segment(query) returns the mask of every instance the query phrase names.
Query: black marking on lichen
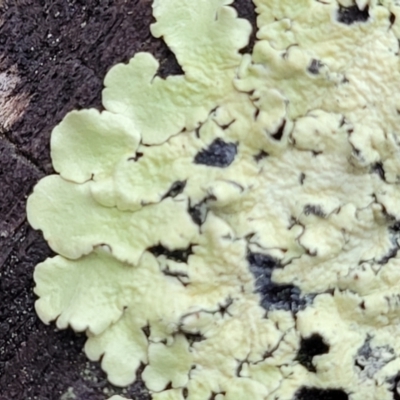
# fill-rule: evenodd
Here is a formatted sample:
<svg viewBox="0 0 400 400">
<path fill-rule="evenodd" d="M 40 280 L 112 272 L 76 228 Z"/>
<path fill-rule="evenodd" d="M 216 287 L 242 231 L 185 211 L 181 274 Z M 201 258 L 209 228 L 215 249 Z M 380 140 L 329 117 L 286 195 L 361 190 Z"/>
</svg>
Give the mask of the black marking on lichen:
<svg viewBox="0 0 400 400">
<path fill-rule="evenodd" d="M 271 257 L 260 253 L 249 253 L 247 257 L 250 270 L 253 274 L 256 280 L 256 291 L 261 295 L 261 305 L 265 310 L 280 309 L 295 312 L 305 308 L 310 301 L 301 295 L 301 292 L 299 288 L 293 285 L 287 284 L 278 284 L 273 282 L 271 277 L 274 269 L 280 267 L 279 262 Z"/>
<path fill-rule="evenodd" d="M 355 365 L 357 366 L 362 370 L 366 369 L 361 360 L 360 362 L 360 358 L 364 360 L 367 360 L 373 357 L 373 352 L 370 344 L 371 338 L 372 337 L 368 336 L 367 337 L 364 343 L 359 349 L 356 356 Z"/>
<path fill-rule="evenodd" d="M 226 316 L 224 315 L 226 314 L 231 315 L 228 310 L 229 308 L 233 303 L 233 299 L 229 298 L 228 298 L 225 304 L 219 304 L 219 308 L 218 312 L 220 312 L 222 317 Z"/>
<path fill-rule="evenodd" d="M 295 359 L 309 371 L 315 373 L 316 369 L 312 361 L 314 356 L 325 354 L 329 352 L 329 345 L 326 344 L 323 339 L 319 334 L 314 334 L 307 338 L 302 338 L 300 344 L 300 348 Z"/>
<path fill-rule="evenodd" d="M 325 214 L 322 209 L 319 205 L 313 205 L 309 204 L 304 207 L 304 214 L 308 216 L 309 215 L 314 215 L 320 217 L 325 217 Z"/>
<path fill-rule="evenodd" d="M 364 10 L 360 10 L 356 4 L 352 6 L 348 7 L 339 6 L 337 14 L 337 21 L 344 24 L 350 25 L 354 23 L 361 22 L 366 22 L 369 18 L 369 7 L 367 6 Z"/>
<path fill-rule="evenodd" d="M 171 197 L 173 198 L 182 193 L 185 188 L 186 184 L 186 181 L 177 181 L 173 183 L 168 191 L 162 198 L 163 199 L 168 198 L 166 197 Z"/>
<path fill-rule="evenodd" d="M 184 334 L 190 345 L 191 346 L 195 343 L 203 341 L 206 339 L 202 334 L 198 333 L 190 333 L 183 331 L 185 330 L 180 330 L 181 333 Z"/>
<path fill-rule="evenodd" d="M 222 168 L 228 167 L 234 160 L 237 153 L 237 145 L 233 143 L 225 143 L 222 139 L 218 138 L 213 141 L 209 147 L 199 152 L 195 157 L 194 162 L 198 164 Z"/>
<path fill-rule="evenodd" d="M 342 84 L 346 84 L 350 82 L 348 78 L 345 76 L 344 75 L 341 81 Z"/>
<path fill-rule="evenodd" d="M 155 256 L 157 257 L 162 255 L 166 257 L 168 259 L 178 262 L 182 262 L 187 263 L 189 256 L 193 254 L 192 247 L 193 247 L 192 243 L 188 248 L 182 249 L 180 249 L 170 250 L 160 244 L 157 245 L 149 248 L 147 250 Z"/>
<path fill-rule="evenodd" d="M 323 64 L 320 60 L 314 59 L 312 59 L 311 63 L 308 68 L 308 72 L 314 75 L 315 75 L 319 74 L 320 70 L 320 69 L 323 65 Z"/>
<path fill-rule="evenodd" d="M 149 338 L 150 336 L 150 326 L 148 323 L 147 325 L 141 328 L 146 337 Z"/>
<path fill-rule="evenodd" d="M 219 125 L 217 122 L 217 125 L 223 130 L 227 130 L 230 126 L 236 122 L 236 120 L 234 119 L 228 123 L 223 125 Z M 215 120 L 214 122 L 216 122 Z"/>
<path fill-rule="evenodd" d="M 265 158 L 269 156 L 269 154 L 263 150 L 261 150 L 258 154 L 254 156 L 255 161 L 258 162 Z"/>
<path fill-rule="evenodd" d="M 283 120 L 282 124 L 280 125 L 275 133 L 271 135 L 272 138 L 278 141 L 280 141 L 282 139 L 284 132 L 284 131 L 286 124 L 286 120 Z"/>
<path fill-rule="evenodd" d="M 144 156 L 144 154 L 140 152 L 136 152 L 135 156 L 133 157 L 131 157 L 127 160 L 129 161 L 133 161 L 137 162 L 138 160 Z"/>
<path fill-rule="evenodd" d="M 390 391 L 392 392 L 393 396 L 393 400 L 400 400 L 400 371 L 397 375 L 389 379 L 388 382 L 391 386 Z"/>
<path fill-rule="evenodd" d="M 368 335 L 364 343 L 358 350 L 355 361 L 355 365 L 359 368 L 362 374 L 370 379 L 372 379 L 375 374 L 387 364 L 395 358 L 394 350 L 388 346 L 371 347 L 371 341 L 372 337 Z"/>
<path fill-rule="evenodd" d="M 299 181 L 301 185 L 303 185 L 306 178 L 306 175 L 303 173 L 301 173 L 299 177 Z"/>
<path fill-rule="evenodd" d="M 186 287 L 189 283 L 187 281 L 189 278 L 187 273 L 180 271 L 172 271 L 168 268 L 165 269 L 161 272 L 166 276 L 172 277 L 177 279 L 182 285 Z"/>
<path fill-rule="evenodd" d="M 243 360 L 236 360 L 238 361 L 238 365 L 236 369 L 235 374 L 237 377 L 241 377 L 242 372 L 244 364 L 247 362 L 247 359 Z"/>
<path fill-rule="evenodd" d="M 378 264 L 383 265 L 387 264 L 389 261 L 391 259 L 397 256 L 399 249 L 398 245 L 396 243 L 396 246 L 389 250 L 389 252 L 380 259 L 378 260 L 377 261 Z"/>
<path fill-rule="evenodd" d="M 195 223 L 200 226 L 204 223 L 205 220 L 207 215 L 207 211 L 205 203 L 207 201 L 205 200 L 193 206 L 189 203 L 188 212 L 192 219 L 194 223 Z"/>
<path fill-rule="evenodd" d="M 348 400 L 348 396 L 343 390 L 339 389 L 323 389 L 308 387 L 303 387 L 296 392 L 294 400 Z"/>
<path fill-rule="evenodd" d="M 396 20 L 396 15 L 392 12 L 391 11 L 389 18 L 390 23 L 390 27 L 392 27 Z"/>
<path fill-rule="evenodd" d="M 391 225 L 388 228 L 390 235 L 391 233 L 393 246 L 388 252 L 388 253 L 381 258 L 382 259 L 377 260 L 378 264 L 383 265 L 387 264 L 390 259 L 396 257 L 400 249 L 398 244 L 397 243 L 400 236 L 400 221 L 393 220 Z"/>
<path fill-rule="evenodd" d="M 225 396 L 226 392 L 221 392 L 217 393 L 215 392 L 211 392 L 211 394 L 208 400 L 215 400 L 217 395 L 222 394 L 220 395 Z"/>
<path fill-rule="evenodd" d="M 400 221 L 395 221 L 389 228 L 389 230 L 393 232 L 394 233 L 400 233 Z"/>
<path fill-rule="evenodd" d="M 373 173 L 377 173 L 382 180 L 385 181 L 385 170 L 384 170 L 382 162 L 378 162 L 373 165 L 372 164 L 371 171 Z"/>
</svg>

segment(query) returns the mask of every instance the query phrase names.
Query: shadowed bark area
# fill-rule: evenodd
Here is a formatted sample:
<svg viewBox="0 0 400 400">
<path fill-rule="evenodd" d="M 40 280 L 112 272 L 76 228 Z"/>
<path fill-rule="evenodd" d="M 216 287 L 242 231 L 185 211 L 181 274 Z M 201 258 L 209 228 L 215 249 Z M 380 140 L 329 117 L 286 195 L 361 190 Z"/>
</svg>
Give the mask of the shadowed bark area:
<svg viewBox="0 0 400 400">
<path fill-rule="evenodd" d="M 151 37 L 149 26 L 153 20 L 151 12 L 151 0 L 0 0 L 0 396 L 0 400 L 69 400 L 101 400 L 121 391 L 109 384 L 98 363 L 89 363 L 82 351 L 85 338 L 70 331 L 58 332 L 53 325 L 46 326 L 38 320 L 34 311 L 33 278 L 34 266 L 52 254 L 39 232 L 34 232 L 27 224 L 25 212 L 26 197 L 40 178 L 52 172 L 49 150 L 50 132 L 69 110 L 93 107 L 101 109 L 102 81 L 109 68 L 119 62 L 127 62 L 137 51 L 149 51 L 157 57 L 161 64 L 160 75 L 165 76 L 182 72 L 175 58 L 162 41 Z M 151 398 L 140 380 L 125 391 L 127 397 L 143 400 Z M 242 17 L 250 18 L 255 25 L 254 9 L 250 0 L 237 0 L 234 5 Z"/>
</svg>

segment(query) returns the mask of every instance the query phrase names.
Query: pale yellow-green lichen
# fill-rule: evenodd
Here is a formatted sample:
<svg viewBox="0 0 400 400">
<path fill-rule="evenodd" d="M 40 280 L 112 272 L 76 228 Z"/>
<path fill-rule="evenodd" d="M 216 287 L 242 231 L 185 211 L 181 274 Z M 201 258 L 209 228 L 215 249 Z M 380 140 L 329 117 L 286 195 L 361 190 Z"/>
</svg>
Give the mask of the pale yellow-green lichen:
<svg viewBox="0 0 400 400">
<path fill-rule="evenodd" d="M 127 400 L 126 398 L 118 395 L 115 395 L 111 397 L 107 400 Z"/>
<path fill-rule="evenodd" d="M 55 320 L 58 327 L 87 332 L 85 351 L 90 360 L 100 360 L 110 382 L 122 387 L 134 382 L 139 365 L 146 365 L 141 376 L 154 400 L 293 400 L 326 389 L 352 400 L 392 400 L 394 378 L 400 371 L 400 344 L 394 339 L 400 334 L 399 283 L 400 156 L 399 113 L 400 74 L 399 69 L 400 7 L 396 1 L 374 1 L 254 0 L 258 17 L 258 37 L 252 54 L 239 54 L 250 36 L 250 23 L 237 17 L 230 0 L 155 0 L 153 34 L 164 39 L 176 56 L 185 74 L 164 79 L 155 76 L 159 63 L 149 54 L 139 53 L 126 65 L 117 65 L 106 75 L 103 103 L 107 111 L 88 110 L 70 113 L 53 131 L 51 147 L 54 167 L 59 174 L 41 180 L 28 200 L 28 219 L 34 228 L 41 229 L 53 250 L 61 254 L 38 265 L 35 271 L 38 316 L 46 323 Z M 304 361 L 303 342 L 318 334 L 327 349 Z M 359 18 L 349 22 L 349 10 Z M 293 286 L 301 288 L 301 299 Z"/>
</svg>

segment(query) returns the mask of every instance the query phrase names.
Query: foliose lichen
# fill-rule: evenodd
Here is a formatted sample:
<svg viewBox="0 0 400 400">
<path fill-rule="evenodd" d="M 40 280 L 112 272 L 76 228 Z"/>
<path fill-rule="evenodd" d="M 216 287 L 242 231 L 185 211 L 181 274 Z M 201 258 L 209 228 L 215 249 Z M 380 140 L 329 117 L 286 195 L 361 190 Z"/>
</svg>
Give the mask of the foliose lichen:
<svg viewBox="0 0 400 400">
<path fill-rule="evenodd" d="M 400 314 L 399 257 L 400 185 L 400 75 L 399 70 L 400 6 L 396 0 L 372 1 L 254 0 L 258 17 L 257 39 L 252 54 L 241 54 L 252 30 L 248 21 L 238 18 L 230 0 L 154 0 L 152 35 L 162 37 L 175 54 L 184 74 L 163 79 L 156 76 L 158 63 L 151 54 L 139 53 L 127 64 L 115 65 L 106 76 L 103 97 L 105 111 L 85 110 L 71 112 L 53 131 L 51 145 L 53 165 L 58 174 L 41 179 L 28 201 L 28 218 L 33 227 L 41 230 L 52 249 L 59 255 L 36 266 L 35 274 L 36 311 L 45 324 L 55 320 L 58 327 L 87 332 L 85 351 L 90 360 L 99 360 L 111 383 L 124 387 L 134 381 L 140 364 L 146 364 L 142 377 L 154 400 L 273 400 L 328 398 L 391 400 L 400 365 L 399 323 Z"/>
</svg>

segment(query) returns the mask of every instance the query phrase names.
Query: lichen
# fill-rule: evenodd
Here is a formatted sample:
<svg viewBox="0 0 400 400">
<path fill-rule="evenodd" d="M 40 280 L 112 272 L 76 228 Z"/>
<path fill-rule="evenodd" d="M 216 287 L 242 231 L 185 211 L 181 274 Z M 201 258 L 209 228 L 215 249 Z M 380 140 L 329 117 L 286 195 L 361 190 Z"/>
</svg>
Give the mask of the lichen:
<svg viewBox="0 0 400 400">
<path fill-rule="evenodd" d="M 41 229 L 51 248 L 60 255 L 38 264 L 35 271 L 36 311 L 45 324 L 55 320 L 58 327 L 87 332 L 85 351 L 90 360 L 100 360 L 110 382 L 121 387 L 134 382 L 139 365 L 146 365 L 141 376 L 155 400 L 265 400 L 308 400 L 319 398 L 392 400 L 400 367 L 399 304 L 400 141 L 398 132 L 400 101 L 400 76 L 399 69 L 400 7 L 396 1 L 254 0 L 258 17 L 257 40 L 252 54 L 240 54 L 250 36 L 250 23 L 238 17 L 229 0 L 155 0 L 153 34 L 164 39 L 176 56 L 185 74 L 164 79 L 156 76 L 158 64 L 152 55 L 139 52 L 128 64 L 115 65 L 106 76 L 103 97 L 104 111 L 87 110 L 70 113 L 52 132 L 52 160 L 57 174 L 41 180 L 28 200 L 28 219 L 34 228 Z"/>
</svg>

